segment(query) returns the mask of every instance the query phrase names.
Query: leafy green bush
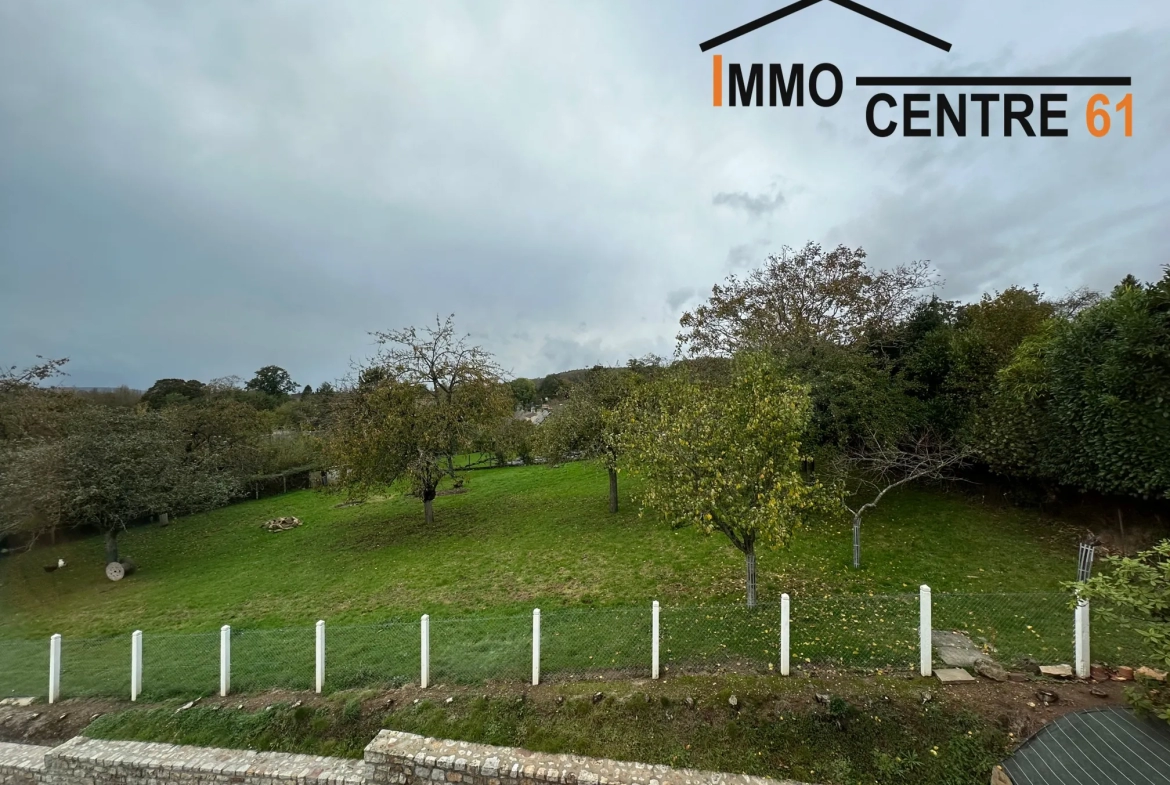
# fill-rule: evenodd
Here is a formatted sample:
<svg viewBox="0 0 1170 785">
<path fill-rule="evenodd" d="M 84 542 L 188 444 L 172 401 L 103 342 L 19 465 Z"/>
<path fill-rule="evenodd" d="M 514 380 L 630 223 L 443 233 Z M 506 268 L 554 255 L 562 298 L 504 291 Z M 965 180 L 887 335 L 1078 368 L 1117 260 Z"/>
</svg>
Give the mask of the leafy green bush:
<svg viewBox="0 0 1170 785">
<path fill-rule="evenodd" d="M 1109 571 L 1092 578 L 1080 587 L 1080 597 L 1098 601 L 1093 610 L 1105 618 L 1128 627 L 1140 637 L 1155 667 L 1165 669 L 1170 668 L 1170 540 L 1164 540 L 1152 549 L 1132 557 L 1109 557 L 1103 561 Z M 1127 690 L 1127 696 L 1135 708 L 1170 722 L 1170 691 L 1164 683 L 1156 680 L 1140 678 L 1135 687 Z"/>
</svg>

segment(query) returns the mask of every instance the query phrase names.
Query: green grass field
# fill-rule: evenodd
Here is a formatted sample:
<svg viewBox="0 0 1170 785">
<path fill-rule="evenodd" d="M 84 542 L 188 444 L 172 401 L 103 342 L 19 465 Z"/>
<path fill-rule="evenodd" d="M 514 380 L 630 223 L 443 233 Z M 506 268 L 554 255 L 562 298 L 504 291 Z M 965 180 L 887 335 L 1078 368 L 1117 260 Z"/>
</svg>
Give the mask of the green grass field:
<svg viewBox="0 0 1170 785">
<path fill-rule="evenodd" d="M 200 694 L 217 684 L 219 626 L 232 625 L 233 687 L 240 690 L 310 686 L 314 621 L 327 620 L 328 686 L 342 688 L 417 679 L 419 615 L 430 613 L 434 680 L 470 683 L 496 678 L 523 679 L 530 668 L 531 610 L 542 608 L 543 672 L 549 678 L 642 672 L 648 668 L 650 602 L 662 603 L 662 657 L 665 670 L 738 666 L 764 670 L 776 662 L 780 593 L 792 595 L 792 662 L 837 662 L 875 667 L 912 667 L 917 661 L 917 586 L 927 582 L 935 592 L 935 626 L 968 629 L 1009 659 L 1027 654 L 1065 662 L 1071 655 L 1071 617 L 1058 583 L 1075 576 L 1076 532 L 1026 511 L 982 506 L 963 496 L 913 488 L 889 498 L 863 525 L 863 569 L 852 570 L 849 523 L 798 531 L 788 549 L 761 553 L 758 567 L 761 609 L 743 609 L 743 558 L 723 537 L 673 531 L 637 514 L 626 482 L 619 515 L 607 513 L 605 471 L 582 462 L 554 469 L 538 466 L 467 472 L 466 492 L 437 498 L 435 526 L 425 527 L 420 501 L 395 492 L 346 508 L 335 494 L 304 490 L 126 532 L 119 538 L 121 551 L 140 565 L 137 573 L 115 584 L 104 578 L 102 541 L 97 536 L 0 560 L 0 694 L 44 689 L 49 634 L 64 635 L 62 688 L 72 694 L 126 694 L 130 631 L 143 629 L 147 695 Z M 294 514 L 305 522 L 295 530 L 273 534 L 260 528 L 264 520 Z M 51 574 L 41 568 L 61 557 L 68 566 Z"/>
</svg>

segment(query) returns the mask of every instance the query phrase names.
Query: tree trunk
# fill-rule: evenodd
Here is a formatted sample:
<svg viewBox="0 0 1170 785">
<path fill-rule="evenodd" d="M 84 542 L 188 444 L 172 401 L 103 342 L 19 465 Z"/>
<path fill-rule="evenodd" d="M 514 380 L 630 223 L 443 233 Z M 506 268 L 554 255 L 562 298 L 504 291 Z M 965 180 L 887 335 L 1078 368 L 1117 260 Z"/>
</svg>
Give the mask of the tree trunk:
<svg viewBox="0 0 1170 785">
<path fill-rule="evenodd" d="M 618 513 L 618 478 L 616 469 L 608 468 L 609 490 L 609 513 Z"/>
<path fill-rule="evenodd" d="M 108 564 L 120 561 L 118 555 L 117 538 L 117 534 L 116 530 L 107 530 L 104 536 L 106 556 L 106 563 Z"/>
<path fill-rule="evenodd" d="M 428 526 L 434 523 L 433 501 L 436 494 L 434 488 L 424 489 L 424 509 L 425 521 Z"/>
<path fill-rule="evenodd" d="M 861 515 L 853 515 L 853 568 L 860 568 L 860 545 Z"/>
<path fill-rule="evenodd" d="M 754 549 L 754 542 L 749 541 L 745 552 L 746 564 L 746 574 L 747 608 L 755 608 L 757 603 L 756 562 L 756 555 Z"/>
</svg>

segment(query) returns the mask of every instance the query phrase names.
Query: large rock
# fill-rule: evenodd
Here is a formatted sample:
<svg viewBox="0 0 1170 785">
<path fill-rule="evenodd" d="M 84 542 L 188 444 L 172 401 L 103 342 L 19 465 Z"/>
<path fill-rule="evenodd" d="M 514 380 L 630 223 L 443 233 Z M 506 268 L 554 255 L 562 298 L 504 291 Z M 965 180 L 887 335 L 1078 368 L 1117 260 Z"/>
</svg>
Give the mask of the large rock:
<svg viewBox="0 0 1170 785">
<path fill-rule="evenodd" d="M 979 658 L 975 662 L 973 667 L 976 673 L 988 679 L 998 682 L 1006 682 L 1009 678 L 1009 674 L 1002 666 L 990 659 L 986 658 Z"/>
</svg>

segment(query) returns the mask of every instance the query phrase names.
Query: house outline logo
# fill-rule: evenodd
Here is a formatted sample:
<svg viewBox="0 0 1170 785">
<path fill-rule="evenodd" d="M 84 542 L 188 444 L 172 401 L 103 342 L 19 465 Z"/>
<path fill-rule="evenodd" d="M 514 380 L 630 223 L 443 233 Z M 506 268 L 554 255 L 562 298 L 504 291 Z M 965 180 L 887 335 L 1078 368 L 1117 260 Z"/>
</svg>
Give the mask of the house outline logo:
<svg viewBox="0 0 1170 785">
<path fill-rule="evenodd" d="M 706 52 L 714 48 L 820 3 L 823 0 L 798 0 L 785 7 L 714 37 L 700 44 L 701 51 Z M 906 24 L 851 0 L 828 0 L 834 4 L 877 22 L 890 28 L 943 50 L 949 52 L 952 46 L 949 42 Z"/>
<path fill-rule="evenodd" d="M 968 136 L 968 102 L 978 122 L 971 135 L 991 137 L 993 108 L 1001 111 L 1002 136 L 1069 137 L 1070 128 L 1058 126 L 1069 115 L 1063 105 L 1070 99 L 1067 92 L 1041 92 L 1038 103 L 1029 92 L 960 92 L 956 97 L 943 90 L 923 93 L 922 88 L 1023 88 L 1130 87 L 1132 80 L 1130 76 L 856 76 L 855 87 L 919 88 L 901 95 L 901 101 L 885 90 L 869 97 L 864 120 L 871 135 L 882 138 L 894 135 L 900 128 L 902 137 L 946 137 L 948 125 L 953 136 Z M 742 63 L 729 63 L 726 68 L 727 107 L 765 107 L 764 94 L 767 87 L 769 107 L 803 107 L 806 90 L 813 104 L 825 109 L 837 105 L 842 96 L 846 82 L 838 66 L 823 61 L 810 69 L 806 78 L 803 63 L 769 63 L 747 63 L 747 77 Z M 1093 137 L 1102 138 L 1123 119 L 1125 138 L 1133 135 L 1133 94 L 1128 92 L 1112 106 L 1107 94 L 1095 91 L 1086 101 L 1084 119 L 1086 130 Z M 851 0 L 828 0 L 833 4 L 948 53 L 952 43 Z M 818 0 L 797 0 L 780 9 L 702 42 L 699 50 L 704 53 L 822 2 Z M 723 107 L 725 76 L 723 54 L 712 54 L 712 106 Z M 902 109 L 899 120 L 876 117 L 883 104 L 887 111 Z M 833 88 L 827 94 L 822 84 L 827 76 Z M 914 123 L 921 120 L 937 121 L 930 126 Z M 934 103 L 934 113 L 921 105 Z"/>
</svg>

